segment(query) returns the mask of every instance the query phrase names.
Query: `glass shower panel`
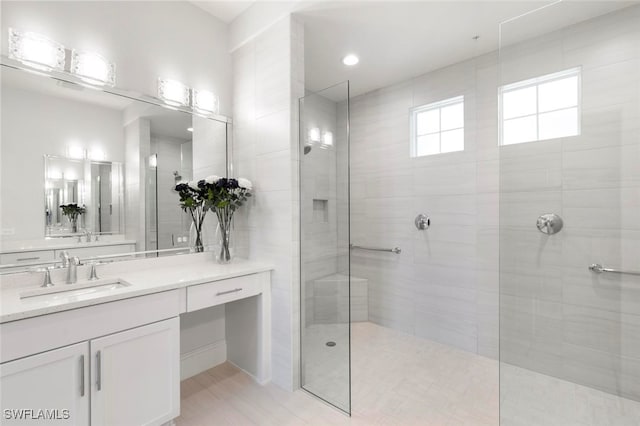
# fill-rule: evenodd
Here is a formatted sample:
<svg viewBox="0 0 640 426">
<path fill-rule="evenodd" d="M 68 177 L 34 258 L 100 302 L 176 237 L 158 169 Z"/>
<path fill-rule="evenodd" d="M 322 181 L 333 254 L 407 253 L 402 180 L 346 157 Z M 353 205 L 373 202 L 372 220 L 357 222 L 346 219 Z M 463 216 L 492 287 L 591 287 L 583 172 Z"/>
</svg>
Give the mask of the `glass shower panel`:
<svg viewBox="0 0 640 426">
<path fill-rule="evenodd" d="M 599 8 L 587 2 L 559 2 L 502 24 L 499 67 L 500 127 L 500 371 L 501 425 L 640 425 L 640 276 L 631 273 L 640 270 L 640 6 L 611 2 Z M 616 269 L 624 273 L 600 272 L 600 267 Z"/>
<path fill-rule="evenodd" d="M 350 318 L 349 223 L 349 147 L 348 132 L 349 110 L 349 86 L 347 81 L 316 93 L 311 93 L 300 99 L 300 146 L 301 268 L 301 384 L 303 388 L 347 413 L 351 411 L 350 364 Z"/>
</svg>

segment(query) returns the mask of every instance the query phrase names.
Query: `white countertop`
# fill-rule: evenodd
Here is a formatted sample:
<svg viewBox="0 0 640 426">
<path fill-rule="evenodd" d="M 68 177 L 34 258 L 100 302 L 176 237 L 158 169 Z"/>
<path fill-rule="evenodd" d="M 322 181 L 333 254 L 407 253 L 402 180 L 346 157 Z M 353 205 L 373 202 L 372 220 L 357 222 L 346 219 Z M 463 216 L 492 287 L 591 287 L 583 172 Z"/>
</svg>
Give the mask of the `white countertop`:
<svg viewBox="0 0 640 426">
<path fill-rule="evenodd" d="M 36 251 L 58 250 L 65 249 L 111 246 L 118 245 L 127 245 L 136 244 L 136 240 L 114 239 L 109 239 L 105 238 L 98 241 L 86 242 L 87 241 L 78 242 L 76 237 L 73 238 L 67 237 L 63 238 L 44 239 L 41 241 L 37 241 L 6 243 L 0 248 L 0 254 L 17 253 Z"/>
<path fill-rule="evenodd" d="M 98 267 L 98 274 L 101 280 L 109 278 L 118 278 L 132 285 L 95 294 L 59 298 L 41 297 L 21 299 L 20 295 L 26 291 L 38 289 L 42 280 L 42 274 L 26 273 L 0 276 L 0 323 L 7 322 L 134 297 L 181 288 L 193 285 L 272 270 L 274 266 L 265 263 L 234 258 L 233 263 L 224 265 L 216 263 L 211 252 L 204 253 L 121 262 Z M 71 290 L 75 286 L 64 284 L 64 269 L 53 271 L 52 278 L 55 285 Z M 78 268 L 78 285 L 85 283 L 89 273 L 88 266 Z"/>
</svg>

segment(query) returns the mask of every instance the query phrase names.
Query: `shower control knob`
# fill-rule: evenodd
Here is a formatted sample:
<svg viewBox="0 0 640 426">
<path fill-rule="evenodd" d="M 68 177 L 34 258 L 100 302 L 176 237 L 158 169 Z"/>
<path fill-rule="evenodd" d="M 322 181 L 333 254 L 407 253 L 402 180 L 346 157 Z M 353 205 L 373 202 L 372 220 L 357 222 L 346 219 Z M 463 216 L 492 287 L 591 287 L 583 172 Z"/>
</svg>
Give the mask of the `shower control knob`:
<svg viewBox="0 0 640 426">
<path fill-rule="evenodd" d="M 431 224 L 430 218 L 427 215 L 423 214 L 419 214 L 415 219 L 414 223 L 417 229 L 420 230 L 425 230 L 429 228 Z"/>
<path fill-rule="evenodd" d="M 558 233 L 563 227 L 563 221 L 561 217 L 553 213 L 545 214 L 538 217 L 536 225 L 539 231 L 548 235 L 552 235 Z"/>
</svg>

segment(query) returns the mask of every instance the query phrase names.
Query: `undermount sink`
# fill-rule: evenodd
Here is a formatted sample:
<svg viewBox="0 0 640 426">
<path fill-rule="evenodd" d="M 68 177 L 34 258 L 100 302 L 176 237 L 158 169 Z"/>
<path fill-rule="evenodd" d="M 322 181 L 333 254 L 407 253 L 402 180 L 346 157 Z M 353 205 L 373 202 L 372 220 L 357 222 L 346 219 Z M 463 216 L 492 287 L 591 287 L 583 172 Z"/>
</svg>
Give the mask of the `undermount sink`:
<svg viewBox="0 0 640 426">
<path fill-rule="evenodd" d="M 51 287 L 37 289 L 26 291 L 20 294 L 20 299 L 41 300 L 43 299 L 52 300 L 72 297 L 85 296 L 89 296 L 94 294 L 107 292 L 130 286 L 131 284 L 118 278 L 108 278 L 106 279 L 100 279 L 93 281 L 86 281 L 68 285 L 66 284 L 58 284 Z"/>
</svg>

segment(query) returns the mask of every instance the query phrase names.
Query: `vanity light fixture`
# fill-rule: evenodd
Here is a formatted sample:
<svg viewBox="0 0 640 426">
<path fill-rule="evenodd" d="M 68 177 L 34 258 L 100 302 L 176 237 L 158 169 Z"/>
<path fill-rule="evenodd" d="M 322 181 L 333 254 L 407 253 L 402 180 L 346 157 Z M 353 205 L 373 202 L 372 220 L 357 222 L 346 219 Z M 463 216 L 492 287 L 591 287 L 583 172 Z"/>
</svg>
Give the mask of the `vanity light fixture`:
<svg viewBox="0 0 640 426">
<path fill-rule="evenodd" d="M 310 143 L 316 143 L 321 141 L 321 136 L 320 129 L 318 128 L 311 128 L 308 133 L 308 138 Z"/>
<path fill-rule="evenodd" d="M 188 127 L 187 130 L 189 132 L 193 132 L 193 127 Z"/>
<path fill-rule="evenodd" d="M 190 90 L 187 86 L 180 82 L 175 80 L 159 78 L 158 81 L 158 97 L 166 103 L 173 106 L 190 106 Z"/>
<path fill-rule="evenodd" d="M 358 56 L 357 56 L 354 54 L 349 54 L 344 57 L 343 56 L 342 62 L 344 65 L 351 66 L 358 64 L 359 60 Z"/>
<path fill-rule="evenodd" d="M 90 52 L 83 52 L 72 49 L 70 72 L 76 75 L 90 84 L 115 86 L 115 64 L 110 62 L 99 54 Z"/>
<path fill-rule="evenodd" d="M 217 114 L 219 111 L 219 104 L 218 97 L 212 92 L 204 90 L 199 90 L 193 89 L 192 94 L 192 105 L 195 110 L 199 112 L 206 113 Z"/>
<path fill-rule="evenodd" d="M 19 61 L 35 68 L 47 71 L 55 70 L 58 71 L 64 71 L 65 63 L 65 49 L 63 45 L 47 38 L 46 36 L 31 32 L 22 32 L 9 27 L 9 57 Z"/>
</svg>

